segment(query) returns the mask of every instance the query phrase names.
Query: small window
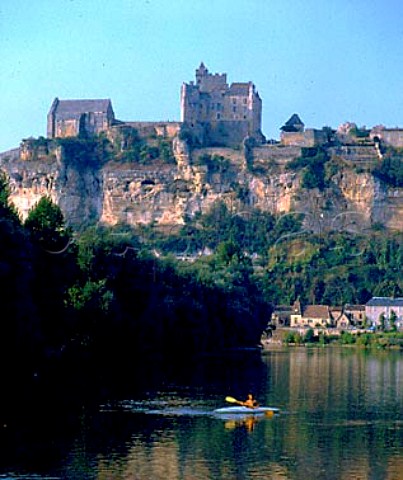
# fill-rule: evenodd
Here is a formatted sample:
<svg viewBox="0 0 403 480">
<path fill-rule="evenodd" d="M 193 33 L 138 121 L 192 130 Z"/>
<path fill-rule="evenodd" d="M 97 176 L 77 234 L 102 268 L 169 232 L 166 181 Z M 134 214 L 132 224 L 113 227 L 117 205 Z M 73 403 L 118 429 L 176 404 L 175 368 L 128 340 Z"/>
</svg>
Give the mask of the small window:
<svg viewBox="0 0 403 480">
<path fill-rule="evenodd" d="M 233 104 L 236 104 L 237 103 L 236 98 L 233 98 L 232 100 Z"/>
<path fill-rule="evenodd" d="M 236 106 L 233 106 L 233 112 L 236 113 Z"/>
<path fill-rule="evenodd" d="M 244 104 L 247 104 L 247 98 L 244 98 L 243 101 Z"/>
<path fill-rule="evenodd" d="M 220 113 L 219 114 L 218 112 L 216 117 L 218 121 L 221 117 Z"/>
</svg>

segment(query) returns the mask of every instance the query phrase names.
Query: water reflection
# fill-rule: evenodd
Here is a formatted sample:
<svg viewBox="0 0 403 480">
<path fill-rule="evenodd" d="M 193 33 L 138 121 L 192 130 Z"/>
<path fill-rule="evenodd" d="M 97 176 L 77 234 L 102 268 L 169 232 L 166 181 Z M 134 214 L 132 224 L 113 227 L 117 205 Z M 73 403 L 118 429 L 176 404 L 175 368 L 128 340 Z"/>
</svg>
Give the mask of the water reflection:
<svg viewBox="0 0 403 480">
<path fill-rule="evenodd" d="M 8 465 L 8 474 L 29 473 L 66 479 L 136 480 L 261 479 L 322 479 L 326 480 L 357 479 L 403 480 L 403 408 L 402 376 L 403 356 L 398 352 L 377 353 L 345 349 L 301 349 L 273 351 L 260 358 L 233 360 L 215 359 L 181 371 L 164 371 L 161 376 L 141 378 L 133 372 L 123 388 L 110 390 L 99 402 L 83 406 L 72 431 L 65 428 L 54 437 L 55 429 L 44 422 L 35 450 L 39 457 L 34 464 L 21 451 L 29 452 L 35 438 L 31 430 L 29 438 L 25 437 L 23 428 L 15 432 L 20 455 L 17 462 Z M 224 406 L 227 394 L 243 398 L 249 390 L 254 393 L 260 404 L 280 407 L 280 414 L 240 417 L 218 417 L 213 414 L 214 409 Z M 25 430 L 32 428 L 28 418 L 23 426 Z M 53 422 L 59 417 L 49 416 Z"/>
</svg>

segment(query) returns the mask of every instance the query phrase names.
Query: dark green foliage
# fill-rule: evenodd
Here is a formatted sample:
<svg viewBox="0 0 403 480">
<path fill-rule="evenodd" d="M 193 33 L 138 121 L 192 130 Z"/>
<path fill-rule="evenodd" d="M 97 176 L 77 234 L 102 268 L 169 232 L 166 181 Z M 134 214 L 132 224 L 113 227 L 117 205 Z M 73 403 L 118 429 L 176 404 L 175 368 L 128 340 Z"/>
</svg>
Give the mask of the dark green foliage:
<svg viewBox="0 0 403 480">
<path fill-rule="evenodd" d="M 102 164 L 110 159 L 111 150 L 111 146 L 108 140 L 104 136 L 100 135 L 95 137 L 89 138 L 74 137 L 70 138 L 61 138 L 57 139 L 58 144 L 61 145 L 64 150 L 65 156 L 68 159 L 69 165 L 74 166 L 79 171 L 88 168 L 100 168 Z"/>
<path fill-rule="evenodd" d="M 9 197 L 10 193 L 7 180 L 4 174 L 0 172 L 0 219 L 4 221 L 4 220 L 8 220 L 14 223 L 19 223 L 19 218 L 17 210 L 14 206 L 9 204 Z"/>
<path fill-rule="evenodd" d="M 30 211 L 24 225 L 29 232 L 36 243 L 40 244 L 42 248 L 55 251 L 62 250 L 70 240 L 71 232 L 65 228 L 63 215 L 59 207 L 53 203 L 49 197 L 42 197 L 36 205 Z"/>
<path fill-rule="evenodd" d="M 128 163 L 149 164 L 157 161 L 167 164 L 174 164 L 175 160 L 172 149 L 172 142 L 162 138 L 154 136 L 146 139 L 140 137 L 136 129 L 129 127 L 125 127 L 120 130 L 120 136 L 115 140 L 114 155 L 114 159 L 119 162 Z"/>
<path fill-rule="evenodd" d="M 288 163 L 286 169 L 297 171 L 302 170 L 302 181 L 301 185 L 303 188 L 312 189 L 317 188 L 322 191 L 327 185 L 325 170 L 325 165 L 329 158 L 325 150 L 318 147 L 315 148 L 303 148 L 301 157 L 299 157 Z"/>
<path fill-rule="evenodd" d="M 210 173 L 222 173 L 226 171 L 230 168 L 230 161 L 222 155 L 217 155 L 203 154 L 195 160 L 195 165 L 203 165 L 207 166 Z"/>
<path fill-rule="evenodd" d="M 292 245 L 292 240 L 276 243 L 276 250 L 271 253 L 284 261 L 270 263 L 262 281 L 262 287 L 266 293 L 266 297 L 276 304 L 292 304 L 299 296 L 304 303 L 339 305 L 347 303 L 364 304 L 373 296 L 401 296 L 403 287 L 401 272 L 403 257 L 403 245 L 401 236 L 397 235 L 387 237 L 377 234 L 370 236 L 352 236 L 346 233 L 334 233 L 325 238 L 311 235 L 298 244 L 299 248 L 294 256 L 287 255 Z M 308 263 L 303 261 L 308 252 L 314 252 L 308 258 Z"/>
<path fill-rule="evenodd" d="M 403 188 L 403 162 L 401 157 L 387 155 L 381 162 L 373 171 L 374 175 L 386 183 L 394 187 Z"/>
</svg>

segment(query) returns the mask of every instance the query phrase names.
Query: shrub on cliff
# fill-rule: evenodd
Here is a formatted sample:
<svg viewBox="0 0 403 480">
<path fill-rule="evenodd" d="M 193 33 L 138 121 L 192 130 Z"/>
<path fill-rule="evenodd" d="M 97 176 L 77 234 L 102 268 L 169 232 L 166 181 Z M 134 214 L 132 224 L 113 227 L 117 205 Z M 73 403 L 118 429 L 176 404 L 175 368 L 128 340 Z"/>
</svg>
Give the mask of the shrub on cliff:
<svg viewBox="0 0 403 480">
<path fill-rule="evenodd" d="M 382 161 L 373 171 L 373 175 L 380 179 L 391 186 L 399 188 L 403 188 L 403 162 L 401 157 L 390 156 L 386 156 Z"/>
<path fill-rule="evenodd" d="M 303 188 L 310 189 L 317 188 L 322 191 L 327 185 L 325 166 L 329 159 L 327 152 L 323 149 L 318 147 L 314 148 L 303 148 L 301 156 L 293 160 L 287 164 L 286 169 L 296 171 L 302 171 L 302 178 L 301 185 Z"/>
</svg>

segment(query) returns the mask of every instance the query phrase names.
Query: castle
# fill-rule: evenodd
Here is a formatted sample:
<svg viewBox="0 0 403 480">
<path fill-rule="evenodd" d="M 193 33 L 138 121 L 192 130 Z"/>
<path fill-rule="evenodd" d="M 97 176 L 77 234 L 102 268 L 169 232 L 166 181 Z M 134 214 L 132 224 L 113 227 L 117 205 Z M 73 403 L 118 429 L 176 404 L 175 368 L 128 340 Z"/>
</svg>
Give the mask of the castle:
<svg viewBox="0 0 403 480">
<path fill-rule="evenodd" d="M 124 122 L 116 120 L 110 100 L 60 100 L 56 97 L 49 111 L 47 119 L 47 138 L 79 136 L 81 134 L 93 135 L 107 130 L 114 126 L 118 128 L 126 125 L 150 132 L 155 125 L 157 136 L 159 131 L 188 132 L 195 144 L 206 147 L 211 146 L 238 147 L 247 138 L 253 138 L 256 144 L 264 143 L 265 139 L 261 131 L 262 102 L 253 82 L 227 84 L 226 74 L 210 74 L 202 62 L 200 66 L 196 71 L 196 83 L 183 84 L 181 90 L 181 122 Z"/>
<path fill-rule="evenodd" d="M 84 135 L 92 135 L 104 132 L 116 132 L 127 127 L 136 129 L 140 137 L 162 137 L 171 139 L 182 134 L 188 141 L 189 145 L 196 147 L 221 147 L 238 148 L 248 139 L 248 145 L 257 147 L 265 144 L 266 140 L 261 130 L 262 114 L 262 101 L 252 81 L 227 84 L 227 74 L 211 74 L 202 61 L 195 73 L 195 81 L 182 84 L 180 97 L 181 115 L 181 122 L 123 122 L 115 118 L 111 100 L 102 99 L 62 100 L 55 98 L 47 115 L 47 137 L 51 139 Z M 280 142 L 272 141 L 268 143 L 286 147 L 312 147 L 327 144 L 331 138 L 341 145 L 354 145 L 371 147 L 381 144 L 402 149 L 403 143 L 403 129 L 398 128 L 390 129 L 380 125 L 370 130 L 358 129 L 356 125 L 348 122 L 342 125 L 333 133 L 329 127 L 325 127 L 320 130 L 310 128 L 306 129 L 304 124 L 296 113 L 281 127 Z M 0 159 L 5 156 L 18 157 L 27 145 L 24 141 L 21 148 L 0 154 Z M 361 136 L 354 135 L 357 131 Z"/>
<path fill-rule="evenodd" d="M 261 131 L 262 103 L 255 86 L 252 82 L 242 83 L 232 83 L 229 87 L 226 74 L 211 74 L 202 62 L 196 72 L 196 82 L 184 83 L 181 89 L 181 119 L 184 128 L 190 131 L 202 146 L 237 146 L 247 137 L 253 138 L 258 144 L 264 142 L 264 137 Z"/>
</svg>

